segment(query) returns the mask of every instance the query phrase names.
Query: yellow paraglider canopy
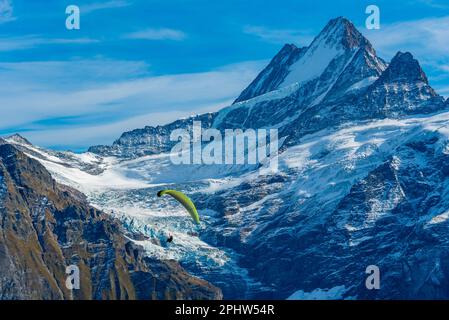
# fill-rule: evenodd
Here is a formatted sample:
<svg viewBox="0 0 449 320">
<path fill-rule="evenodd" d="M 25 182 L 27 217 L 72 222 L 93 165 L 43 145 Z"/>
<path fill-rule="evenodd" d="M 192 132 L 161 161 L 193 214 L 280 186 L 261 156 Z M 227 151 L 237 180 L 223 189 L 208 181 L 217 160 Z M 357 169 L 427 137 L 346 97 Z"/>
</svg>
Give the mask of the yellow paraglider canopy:
<svg viewBox="0 0 449 320">
<path fill-rule="evenodd" d="M 157 196 L 160 197 L 166 194 L 170 195 L 171 196 L 183 205 L 183 206 L 189 213 L 194 221 L 198 224 L 200 223 L 199 216 L 199 215 L 196 208 L 194 204 L 189 197 L 188 197 L 183 193 L 179 191 L 167 189 L 166 190 L 162 190 L 157 193 Z"/>
</svg>

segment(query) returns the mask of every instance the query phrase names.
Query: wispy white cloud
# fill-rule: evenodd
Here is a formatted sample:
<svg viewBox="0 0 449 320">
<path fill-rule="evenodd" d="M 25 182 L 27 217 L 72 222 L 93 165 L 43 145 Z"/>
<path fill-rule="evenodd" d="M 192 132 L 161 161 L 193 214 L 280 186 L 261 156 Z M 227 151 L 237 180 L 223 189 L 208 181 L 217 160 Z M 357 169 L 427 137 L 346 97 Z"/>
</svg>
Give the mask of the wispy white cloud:
<svg viewBox="0 0 449 320">
<path fill-rule="evenodd" d="M 99 42 L 98 40 L 89 38 L 49 38 L 43 37 L 36 35 L 26 35 L 28 36 L 12 37 L 0 37 L 0 52 L 20 50 L 23 50 L 37 47 L 41 45 L 55 45 L 62 44 L 60 45 L 69 44 L 85 44 Z"/>
<path fill-rule="evenodd" d="M 78 59 L 70 61 L 36 61 L 14 62 L 0 62 L 0 83 L 6 83 L 8 80 L 16 85 L 10 89 L 19 92 L 25 87 L 35 91 L 39 89 L 45 90 L 52 86 L 56 87 L 61 91 L 74 89 L 79 91 L 80 89 L 123 80 L 145 77 L 150 75 L 150 65 L 142 61 L 112 60 L 99 57 L 90 59 Z"/>
<path fill-rule="evenodd" d="M 449 96 L 449 86 L 438 86 L 440 87 L 436 87 L 436 89 L 438 92 L 440 94 L 446 97 L 447 99 Z"/>
<path fill-rule="evenodd" d="M 449 64 L 443 64 L 439 65 L 439 67 L 441 70 L 449 73 Z"/>
<path fill-rule="evenodd" d="M 426 56 L 438 56 L 449 57 L 449 16 L 444 17 L 430 18 L 410 21 L 406 21 L 389 24 L 382 24 L 380 30 L 367 30 L 364 28 L 360 29 L 365 32 L 367 36 L 378 50 L 390 57 L 400 50 L 407 50 L 418 55 Z"/>
<path fill-rule="evenodd" d="M 65 62 L 58 61 L 50 62 L 16 63 L 0 64 L 0 124 L 0 133 L 5 134 L 17 131 L 45 146 L 64 145 L 76 147 L 112 142 L 122 131 L 150 124 L 164 123 L 182 116 L 209 111 L 213 111 L 231 102 L 254 77 L 266 61 L 248 62 L 220 68 L 208 72 L 159 76 L 151 76 L 148 72 L 148 66 L 139 62 L 108 60 L 97 61 Z M 96 78 L 89 79 L 89 74 L 100 73 Z M 135 75 L 125 78 L 126 73 Z M 108 73 L 102 77 L 101 70 Z"/>
<path fill-rule="evenodd" d="M 86 14 L 91 13 L 95 11 L 107 9 L 121 8 L 129 6 L 132 4 L 130 1 L 120 0 L 110 0 L 112 1 L 97 2 L 91 3 L 80 7 L 80 10 L 82 14 Z"/>
<path fill-rule="evenodd" d="M 262 40 L 268 42 L 279 44 L 292 43 L 300 45 L 308 45 L 313 39 L 313 35 L 307 31 L 302 30 L 286 29 L 276 29 L 268 28 L 261 26 L 245 26 L 243 30 L 244 33 L 258 37 Z"/>
<path fill-rule="evenodd" d="M 10 0 L 0 0 L 0 24 L 16 20 L 16 17 L 14 17 L 13 12 L 13 7 Z"/>
<path fill-rule="evenodd" d="M 449 8 L 449 6 L 446 4 L 442 3 L 442 1 L 434 0 L 416 0 L 413 2 L 424 4 L 430 7 L 438 9 L 445 9 Z"/>
<path fill-rule="evenodd" d="M 135 32 L 129 33 L 124 35 L 124 38 L 130 39 L 151 40 L 170 40 L 179 41 L 183 40 L 188 36 L 184 32 L 179 30 L 167 28 L 150 28 L 148 29 L 142 30 Z"/>
<path fill-rule="evenodd" d="M 37 145 L 41 146 L 54 147 L 58 149 L 66 148 L 77 151 L 82 151 L 87 149 L 85 147 L 100 144 L 110 144 L 124 132 L 147 126 L 154 126 L 171 122 L 175 120 L 188 117 L 192 115 L 197 114 L 215 111 L 230 104 L 234 100 L 229 100 L 217 101 L 210 104 L 200 105 L 196 105 L 194 112 L 186 110 L 179 110 L 160 112 L 150 112 L 142 115 L 134 116 L 129 118 L 117 119 L 106 123 L 94 124 L 79 123 L 78 125 L 61 127 L 43 127 L 36 130 L 21 132 L 28 140 Z"/>
</svg>

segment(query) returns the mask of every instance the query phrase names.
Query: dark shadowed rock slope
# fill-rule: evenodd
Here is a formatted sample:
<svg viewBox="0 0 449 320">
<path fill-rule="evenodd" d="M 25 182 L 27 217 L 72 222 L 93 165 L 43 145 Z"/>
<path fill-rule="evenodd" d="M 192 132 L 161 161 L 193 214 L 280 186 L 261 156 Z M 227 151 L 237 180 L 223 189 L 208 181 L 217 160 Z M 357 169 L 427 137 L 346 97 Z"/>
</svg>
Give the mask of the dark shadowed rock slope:
<svg viewBox="0 0 449 320">
<path fill-rule="evenodd" d="M 302 57 L 307 48 L 299 48 L 292 44 L 285 44 L 283 48 L 281 49 L 264 69 L 239 96 L 235 101 L 235 103 L 241 102 L 255 97 L 271 91 L 276 90 L 285 79 L 289 72 L 289 68 Z"/>
<path fill-rule="evenodd" d="M 11 145 L 0 141 L 0 299 L 221 299 L 221 291 L 208 283 L 186 273 L 176 262 L 151 260 L 143 256 L 143 251 L 124 236 L 124 232 L 118 222 L 105 214 L 88 205 L 82 194 L 56 183 L 48 172 L 39 162 L 28 157 Z M 72 291 L 65 287 L 66 276 L 66 266 L 73 264 L 79 266 L 81 275 L 81 289 Z"/>
</svg>

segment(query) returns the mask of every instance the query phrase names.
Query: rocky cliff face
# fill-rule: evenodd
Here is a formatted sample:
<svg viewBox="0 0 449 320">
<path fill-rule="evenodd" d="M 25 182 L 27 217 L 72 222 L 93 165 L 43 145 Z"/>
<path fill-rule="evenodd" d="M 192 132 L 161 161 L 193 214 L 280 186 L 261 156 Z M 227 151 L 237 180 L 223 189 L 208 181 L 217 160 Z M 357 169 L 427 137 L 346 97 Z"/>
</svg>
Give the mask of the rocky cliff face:
<svg viewBox="0 0 449 320">
<path fill-rule="evenodd" d="M 205 127 L 210 127 L 215 116 L 215 112 L 191 117 L 187 119 L 178 120 L 165 126 L 152 127 L 148 126 L 142 129 L 138 129 L 128 132 L 123 133 L 121 137 L 114 142 L 112 146 L 93 146 L 87 151 L 104 156 L 114 156 L 122 158 L 135 158 L 147 155 L 151 155 L 170 150 L 177 141 L 170 141 L 170 135 L 173 130 L 180 129 L 185 129 L 190 131 L 193 121 L 201 121 Z"/>
<path fill-rule="evenodd" d="M 305 151 L 309 156 L 301 157 L 288 150 L 284 157 L 289 164 L 278 175 L 268 178 L 256 177 L 238 186 L 217 193 L 213 196 L 197 195 L 198 205 L 223 213 L 223 219 L 216 222 L 215 229 L 227 231 L 219 237 L 209 233 L 210 241 L 233 248 L 242 254 L 241 264 L 249 269 L 249 274 L 274 287 L 273 291 L 259 291 L 258 297 L 285 298 L 298 290 L 306 294 L 302 297 L 311 297 L 319 288 L 330 291 L 336 288 L 343 291 L 337 298 L 378 299 L 449 299 L 449 256 L 447 234 L 449 202 L 448 193 L 448 137 L 445 128 L 437 128 L 442 118 L 435 118 L 435 127 L 427 128 L 418 122 L 409 129 L 401 125 L 387 133 L 377 128 L 396 126 L 387 122 L 371 127 L 372 123 L 352 131 L 348 129 L 328 135 L 318 135 L 309 139 L 296 152 Z M 369 290 L 365 287 L 366 267 L 374 264 L 381 269 L 381 290 Z M 293 158 L 300 158 L 302 163 L 292 163 Z M 380 137 L 381 143 L 373 142 Z"/>
<path fill-rule="evenodd" d="M 286 44 L 276 55 L 267 66 L 251 83 L 240 95 L 235 101 L 234 103 L 242 102 L 274 90 L 278 89 L 280 84 L 284 81 L 289 72 L 289 68 L 300 59 L 306 50 L 306 48 L 299 48 L 292 44 Z"/>
<path fill-rule="evenodd" d="M 56 183 L 48 172 L 38 161 L 31 159 L 13 146 L 3 141 L 0 145 L 0 299 L 217 299 L 221 297 L 221 291 L 206 282 L 187 274 L 175 261 L 161 261 L 145 258 L 142 249 L 128 240 L 121 225 L 111 217 L 88 205 L 83 195 L 73 189 Z M 68 265 L 76 265 L 80 268 L 81 284 L 80 290 L 68 290 L 65 284 L 67 276 L 65 272 Z M 137 236 L 128 233 L 129 237 Z"/>
</svg>

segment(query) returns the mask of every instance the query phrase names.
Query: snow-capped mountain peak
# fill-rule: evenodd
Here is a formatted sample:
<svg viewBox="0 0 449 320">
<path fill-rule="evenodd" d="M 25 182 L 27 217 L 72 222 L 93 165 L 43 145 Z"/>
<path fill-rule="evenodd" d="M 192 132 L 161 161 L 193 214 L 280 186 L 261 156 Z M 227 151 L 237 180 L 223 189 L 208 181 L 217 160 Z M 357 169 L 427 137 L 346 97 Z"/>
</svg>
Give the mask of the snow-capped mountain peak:
<svg viewBox="0 0 449 320">
<path fill-rule="evenodd" d="M 293 44 L 286 44 L 274 57 L 266 67 L 262 71 L 240 95 L 235 101 L 234 103 L 242 102 L 261 95 L 271 91 L 276 90 L 288 74 L 290 66 L 298 61 L 306 51 L 307 47 L 299 48 Z"/>
<path fill-rule="evenodd" d="M 413 56 L 410 52 L 398 52 L 392 60 L 388 67 L 382 75 L 379 80 L 383 82 L 398 82 L 411 81 L 422 82 L 428 85 L 428 80 L 426 75 L 422 69 L 419 63 Z"/>
<path fill-rule="evenodd" d="M 235 102 L 242 102 L 276 90 L 289 87 L 294 84 L 307 88 L 305 94 L 317 103 L 329 93 L 336 93 L 332 88 L 336 83 L 336 89 L 344 91 L 356 84 L 357 88 L 371 83 L 385 70 L 386 66 L 382 59 L 378 58 L 374 49 L 371 44 L 355 27 L 350 21 L 340 16 L 330 21 L 308 47 L 299 48 L 292 44 L 286 44 L 275 56 L 263 71 L 258 76 L 242 93 Z M 337 83 L 338 78 L 347 67 L 350 76 Z"/>
<path fill-rule="evenodd" d="M 16 133 L 6 138 L 5 140 L 12 143 L 24 145 L 31 146 L 32 144 L 25 138 L 19 134 Z"/>
<path fill-rule="evenodd" d="M 369 42 L 356 28 L 349 20 L 343 17 L 339 17 L 329 21 L 325 27 L 315 39 L 312 43 L 311 47 L 318 46 L 316 45 L 324 43 L 328 46 L 334 46 L 338 47 L 341 46 L 347 49 L 359 48 Z"/>
<path fill-rule="evenodd" d="M 340 17 L 330 21 L 320 33 L 313 41 L 301 58 L 295 64 L 291 66 L 289 74 L 282 83 L 281 86 L 286 86 L 296 82 L 303 83 L 321 76 L 332 62 L 342 56 L 345 56 L 345 60 L 353 58 L 348 53 L 356 51 L 359 48 L 364 47 L 368 44 L 371 47 L 368 40 L 358 31 L 350 21 L 342 17 Z"/>
</svg>

